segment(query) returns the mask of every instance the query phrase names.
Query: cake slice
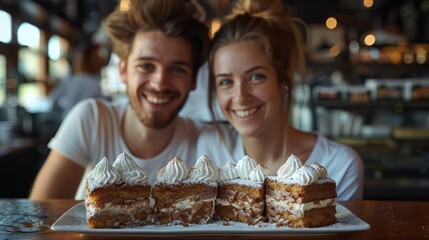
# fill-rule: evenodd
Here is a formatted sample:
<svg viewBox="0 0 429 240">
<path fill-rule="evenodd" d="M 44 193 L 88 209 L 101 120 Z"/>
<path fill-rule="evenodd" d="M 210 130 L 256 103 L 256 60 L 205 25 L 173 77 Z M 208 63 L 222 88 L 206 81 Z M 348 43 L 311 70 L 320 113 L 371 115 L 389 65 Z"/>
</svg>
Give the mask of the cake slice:
<svg viewBox="0 0 429 240">
<path fill-rule="evenodd" d="M 142 169 L 126 154 L 122 152 L 115 161 L 112 167 L 108 162 L 107 158 L 103 158 L 88 175 L 86 181 L 86 194 L 85 201 L 87 221 L 90 228 L 122 228 L 140 226 L 148 224 L 152 222 L 152 212 L 150 204 L 150 197 L 151 187 L 148 181 L 147 173 Z"/>
<path fill-rule="evenodd" d="M 235 165 L 231 163 L 226 163 L 220 167 L 220 176 L 218 182 L 218 190 L 215 207 L 216 211 L 216 217 L 222 220 L 230 221 L 237 221 L 246 223 L 250 225 L 254 225 L 262 222 L 265 220 L 264 213 L 265 202 L 264 201 L 265 194 L 264 185 L 264 180 L 269 174 L 269 170 L 261 165 L 257 165 L 256 161 L 248 156 L 245 156 Z"/>
<path fill-rule="evenodd" d="M 156 224 L 182 225 L 186 226 L 190 224 L 205 224 L 211 222 L 214 212 L 214 203 L 216 198 L 217 188 L 218 169 L 208 157 L 204 155 L 198 159 L 195 165 L 188 172 L 188 167 L 180 158 L 176 157 L 170 161 L 167 165 L 158 171 L 157 176 L 157 180 L 153 187 L 152 194 L 155 201 L 156 219 Z"/>
<path fill-rule="evenodd" d="M 266 210 L 269 223 L 276 223 L 278 227 L 283 225 L 296 228 L 307 227 L 319 227 L 329 225 L 336 222 L 336 184 L 334 180 L 327 177 L 327 172 L 325 168 L 317 163 L 310 165 L 302 165 L 301 161 L 295 156 L 291 155 L 286 162 L 278 171 L 276 177 L 271 176 L 267 178 L 265 187 L 266 191 Z"/>
</svg>

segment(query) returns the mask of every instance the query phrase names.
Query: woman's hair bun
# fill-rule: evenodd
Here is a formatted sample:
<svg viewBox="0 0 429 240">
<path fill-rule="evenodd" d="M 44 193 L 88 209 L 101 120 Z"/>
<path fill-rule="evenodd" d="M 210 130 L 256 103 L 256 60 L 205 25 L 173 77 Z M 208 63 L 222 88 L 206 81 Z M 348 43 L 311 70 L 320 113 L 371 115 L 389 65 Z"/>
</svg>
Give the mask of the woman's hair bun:
<svg viewBox="0 0 429 240">
<path fill-rule="evenodd" d="M 283 6 L 283 2 L 280 0 L 237 0 L 231 10 L 231 14 L 227 16 L 227 19 L 231 19 L 238 15 L 248 14 L 255 17 L 259 17 L 264 18 L 268 20 L 274 16 L 278 14 L 284 14 Z"/>
</svg>

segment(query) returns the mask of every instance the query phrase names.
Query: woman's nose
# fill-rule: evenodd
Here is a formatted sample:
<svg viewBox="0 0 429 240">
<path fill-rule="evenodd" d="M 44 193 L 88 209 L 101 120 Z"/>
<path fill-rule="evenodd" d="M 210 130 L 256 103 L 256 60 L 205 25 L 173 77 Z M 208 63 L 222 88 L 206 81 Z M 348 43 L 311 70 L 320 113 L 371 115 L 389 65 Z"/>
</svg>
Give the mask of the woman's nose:
<svg viewBox="0 0 429 240">
<path fill-rule="evenodd" d="M 238 103 L 243 103 L 251 99 L 251 95 L 249 87 L 247 84 L 237 84 L 233 93 L 234 95 L 234 101 Z"/>
</svg>

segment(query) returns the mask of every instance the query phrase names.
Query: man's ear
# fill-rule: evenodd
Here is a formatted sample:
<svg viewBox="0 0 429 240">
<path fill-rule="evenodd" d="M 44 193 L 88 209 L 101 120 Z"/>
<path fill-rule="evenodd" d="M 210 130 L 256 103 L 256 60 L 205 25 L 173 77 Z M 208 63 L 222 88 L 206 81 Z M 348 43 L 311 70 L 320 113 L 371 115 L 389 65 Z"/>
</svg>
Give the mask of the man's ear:
<svg viewBox="0 0 429 240">
<path fill-rule="evenodd" d="M 192 91 L 196 89 L 197 85 L 197 77 L 194 77 L 191 83 L 190 91 Z"/>
<path fill-rule="evenodd" d="M 125 61 L 124 60 L 120 60 L 118 67 L 119 67 L 119 71 L 121 78 L 122 82 L 126 84 L 127 84 L 128 79 L 127 72 L 127 65 Z"/>
</svg>

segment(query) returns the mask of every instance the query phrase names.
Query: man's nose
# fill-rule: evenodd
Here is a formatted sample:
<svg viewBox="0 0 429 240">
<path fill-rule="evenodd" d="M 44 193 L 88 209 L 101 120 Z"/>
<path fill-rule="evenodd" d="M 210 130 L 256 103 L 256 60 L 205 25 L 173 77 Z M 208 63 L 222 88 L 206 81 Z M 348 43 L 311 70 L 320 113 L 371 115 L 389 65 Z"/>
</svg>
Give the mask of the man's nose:
<svg viewBox="0 0 429 240">
<path fill-rule="evenodd" d="M 166 71 L 160 69 L 159 71 L 155 72 L 150 82 L 151 86 L 154 90 L 161 91 L 165 89 L 167 85 L 168 81 L 168 75 Z"/>
</svg>

